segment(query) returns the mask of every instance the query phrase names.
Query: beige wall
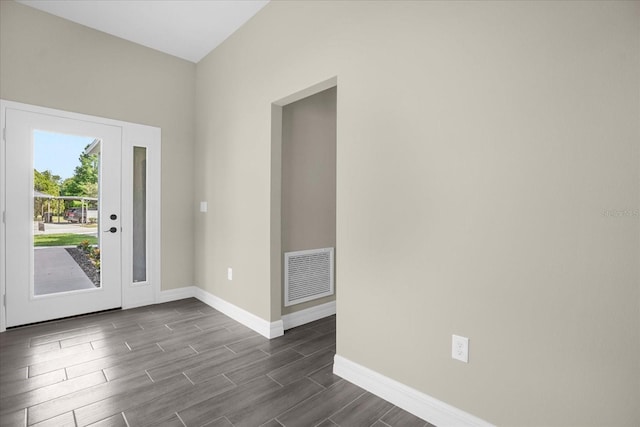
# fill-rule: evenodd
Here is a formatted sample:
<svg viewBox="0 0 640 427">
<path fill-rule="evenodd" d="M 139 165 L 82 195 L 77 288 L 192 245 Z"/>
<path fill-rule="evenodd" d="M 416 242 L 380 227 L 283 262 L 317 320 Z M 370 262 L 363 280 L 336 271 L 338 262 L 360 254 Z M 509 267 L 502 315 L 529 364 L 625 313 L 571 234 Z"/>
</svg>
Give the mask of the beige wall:
<svg viewBox="0 0 640 427">
<path fill-rule="evenodd" d="M 336 89 L 335 87 L 284 106 L 282 110 L 282 164 L 281 168 L 282 189 L 281 193 L 282 253 L 294 251 L 331 247 L 335 248 L 336 241 Z M 334 295 L 305 303 L 280 308 L 283 315 L 336 300 Z"/>
<path fill-rule="evenodd" d="M 140 46 L 10 1 L 0 1 L 0 97 L 4 99 L 158 127 L 162 129 L 162 270 L 163 290 L 193 284 L 193 159 L 193 144 L 195 128 L 195 64 Z"/>
<path fill-rule="evenodd" d="M 266 319 L 277 320 L 270 301 L 271 103 L 336 75 L 339 87 L 337 137 L 338 354 L 498 425 L 638 425 L 640 421 L 640 266 L 639 182 L 640 100 L 640 4 L 636 2 L 272 2 L 197 66 L 197 117 L 196 197 L 209 201 L 210 212 L 197 217 L 195 282 L 203 288 Z M 450 359 L 450 340 L 453 333 L 470 337 L 470 364 Z M 605 211 L 631 209 L 629 216 L 602 215 Z M 226 267 L 234 266 L 234 281 L 226 281 Z"/>
</svg>

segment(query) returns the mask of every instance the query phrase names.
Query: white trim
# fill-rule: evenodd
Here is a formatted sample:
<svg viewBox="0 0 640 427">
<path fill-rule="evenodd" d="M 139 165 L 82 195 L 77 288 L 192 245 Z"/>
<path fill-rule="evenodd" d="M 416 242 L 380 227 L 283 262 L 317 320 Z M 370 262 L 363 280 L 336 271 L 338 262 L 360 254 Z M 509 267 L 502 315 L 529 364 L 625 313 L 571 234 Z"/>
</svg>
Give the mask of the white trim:
<svg viewBox="0 0 640 427">
<path fill-rule="evenodd" d="M 279 320 L 274 322 L 269 322 L 239 307 L 195 286 L 190 286 L 182 288 L 162 291 L 157 299 L 159 303 L 194 297 L 247 327 L 270 339 L 275 338 L 284 334 L 283 321 Z"/>
<path fill-rule="evenodd" d="M 195 289 L 195 297 L 215 309 L 264 336 L 269 339 L 277 337 L 284 334 L 282 319 L 275 322 L 269 322 L 241 308 L 197 287 Z"/>
<path fill-rule="evenodd" d="M 184 299 L 195 297 L 196 291 L 196 286 L 189 286 L 185 287 L 161 291 L 156 298 L 156 303 L 164 303 Z"/>
<path fill-rule="evenodd" d="M 6 331 L 6 317 L 5 313 L 6 293 L 6 287 L 5 249 L 6 245 L 5 206 L 5 174 L 6 168 L 5 161 L 6 157 L 5 144 L 6 112 L 5 101 L 0 100 L 0 333 Z"/>
<path fill-rule="evenodd" d="M 452 426 L 467 426 L 490 427 L 494 425 L 410 387 L 340 356 L 335 355 L 333 373 L 386 400 L 395 405 L 439 427 Z"/>
<path fill-rule="evenodd" d="M 285 331 L 289 329 L 309 323 L 336 314 L 336 301 L 331 301 L 326 303 L 305 309 L 291 313 L 282 315 L 283 327 Z"/>
</svg>

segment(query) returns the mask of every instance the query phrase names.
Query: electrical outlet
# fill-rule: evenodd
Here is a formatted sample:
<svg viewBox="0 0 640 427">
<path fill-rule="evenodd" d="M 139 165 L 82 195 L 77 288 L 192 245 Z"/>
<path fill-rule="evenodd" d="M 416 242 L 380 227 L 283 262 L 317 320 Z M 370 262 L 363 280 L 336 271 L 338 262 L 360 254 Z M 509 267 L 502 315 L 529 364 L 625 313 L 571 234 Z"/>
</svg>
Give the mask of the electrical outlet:
<svg viewBox="0 0 640 427">
<path fill-rule="evenodd" d="M 227 273 L 227 277 L 229 281 L 233 280 L 233 271 L 231 267 L 229 267 Z"/>
<path fill-rule="evenodd" d="M 452 358 L 463 362 L 468 363 L 469 351 L 469 338 L 455 335 L 452 335 Z"/>
</svg>

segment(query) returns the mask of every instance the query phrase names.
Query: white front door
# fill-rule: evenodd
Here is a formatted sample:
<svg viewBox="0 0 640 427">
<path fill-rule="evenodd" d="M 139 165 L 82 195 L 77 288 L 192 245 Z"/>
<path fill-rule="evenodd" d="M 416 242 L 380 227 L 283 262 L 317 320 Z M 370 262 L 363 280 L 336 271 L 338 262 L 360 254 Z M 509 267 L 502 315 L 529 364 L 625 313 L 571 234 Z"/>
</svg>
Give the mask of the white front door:
<svg viewBox="0 0 640 427">
<path fill-rule="evenodd" d="M 7 327 L 21 325 L 114 308 L 122 307 L 122 248 L 121 225 L 122 130 L 119 126 L 7 108 L 5 120 L 6 127 L 5 144 L 5 214 L 6 323 Z M 87 189 L 88 194 L 61 199 L 50 199 L 46 194 L 34 193 L 34 146 L 37 135 L 42 132 L 88 138 L 95 143 L 92 153 L 97 153 L 98 173 L 97 189 Z M 78 237 L 73 234 L 86 234 L 89 246 L 86 251 L 73 251 Z M 63 199 L 68 205 L 75 204 L 75 214 L 65 218 L 58 207 Z M 42 246 L 42 233 L 49 233 L 53 246 Z M 58 204 L 55 212 L 50 211 L 52 202 Z M 34 197 L 40 196 L 40 203 L 34 203 Z M 97 211 L 90 209 L 92 203 L 98 207 Z M 34 205 L 39 207 L 40 211 L 34 213 Z"/>
</svg>

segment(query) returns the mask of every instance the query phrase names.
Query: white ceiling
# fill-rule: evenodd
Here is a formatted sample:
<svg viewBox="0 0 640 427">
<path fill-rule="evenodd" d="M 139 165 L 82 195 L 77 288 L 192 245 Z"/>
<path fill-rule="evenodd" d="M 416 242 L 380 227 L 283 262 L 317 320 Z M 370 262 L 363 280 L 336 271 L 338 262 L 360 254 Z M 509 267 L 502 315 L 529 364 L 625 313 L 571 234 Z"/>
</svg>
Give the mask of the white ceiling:
<svg viewBox="0 0 640 427">
<path fill-rule="evenodd" d="M 199 61 L 267 4 L 269 0 L 36 0 L 17 0 L 18 2 L 86 26 L 195 63 Z"/>
</svg>

